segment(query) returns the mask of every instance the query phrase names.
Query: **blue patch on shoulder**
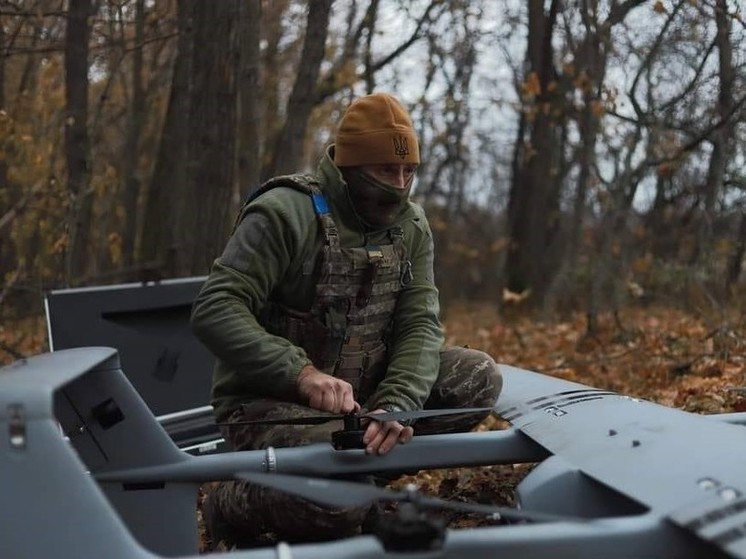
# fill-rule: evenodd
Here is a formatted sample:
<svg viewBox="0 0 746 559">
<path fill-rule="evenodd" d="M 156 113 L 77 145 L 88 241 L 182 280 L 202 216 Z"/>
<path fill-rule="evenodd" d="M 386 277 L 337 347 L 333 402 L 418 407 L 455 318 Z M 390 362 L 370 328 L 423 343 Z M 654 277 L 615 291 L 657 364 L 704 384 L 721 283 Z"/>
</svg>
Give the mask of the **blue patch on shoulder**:
<svg viewBox="0 0 746 559">
<path fill-rule="evenodd" d="M 329 210 L 327 202 L 324 196 L 320 193 L 313 193 L 312 197 L 314 209 L 317 215 L 329 214 Z"/>
</svg>

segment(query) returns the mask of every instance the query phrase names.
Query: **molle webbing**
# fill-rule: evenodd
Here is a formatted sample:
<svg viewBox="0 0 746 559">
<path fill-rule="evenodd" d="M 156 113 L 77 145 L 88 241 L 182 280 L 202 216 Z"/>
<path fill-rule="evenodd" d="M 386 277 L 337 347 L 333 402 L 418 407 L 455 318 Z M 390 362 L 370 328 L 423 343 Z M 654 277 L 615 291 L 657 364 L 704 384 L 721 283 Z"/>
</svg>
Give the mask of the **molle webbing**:
<svg viewBox="0 0 746 559">
<path fill-rule="evenodd" d="M 397 229 L 390 231 L 391 244 L 351 248 L 343 248 L 339 246 L 334 223 L 329 215 L 329 221 L 322 220 L 324 242 L 316 287 L 316 296 L 311 311 L 314 316 L 343 313 L 345 318 L 344 335 L 343 339 L 332 337 L 332 342 L 327 346 L 328 351 L 321 363 L 323 369 L 352 384 L 358 401 L 367 398 L 374 387 L 384 375 L 387 355 L 385 340 L 395 309 L 398 293 L 401 289 L 401 272 L 405 255 L 401 230 Z"/>
<path fill-rule="evenodd" d="M 316 367 L 351 384 L 359 401 L 368 397 L 370 392 L 385 373 L 387 351 L 385 339 L 391 323 L 399 291 L 410 280 L 401 227 L 394 227 L 389 232 L 391 244 L 351 248 L 341 248 L 339 234 L 323 194 L 312 177 L 296 175 L 291 177 L 280 177 L 263 186 L 260 193 L 274 186 L 290 186 L 310 194 L 323 238 L 323 243 L 318 257 L 315 296 L 309 312 L 299 312 L 274 302 L 267 305 L 262 321 L 268 330 L 287 338 L 304 349 Z"/>
</svg>

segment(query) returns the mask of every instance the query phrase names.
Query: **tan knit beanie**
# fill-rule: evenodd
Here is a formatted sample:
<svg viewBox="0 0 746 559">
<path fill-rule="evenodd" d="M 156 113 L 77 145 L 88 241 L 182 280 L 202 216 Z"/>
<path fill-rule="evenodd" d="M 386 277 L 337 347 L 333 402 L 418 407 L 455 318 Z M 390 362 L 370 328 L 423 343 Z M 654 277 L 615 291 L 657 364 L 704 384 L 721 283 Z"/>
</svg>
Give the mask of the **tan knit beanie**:
<svg viewBox="0 0 746 559">
<path fill-rule="evenodd" d="M 335 140 L 334 163 L 338 166 L 351 166 L 381 164 L 420 164 L 420 159 L 418 142 L 409 113 L 398 100 L 386 93 L 377 93 L 357 98 L 347 109 L 340 123 Z"/>
</svg>

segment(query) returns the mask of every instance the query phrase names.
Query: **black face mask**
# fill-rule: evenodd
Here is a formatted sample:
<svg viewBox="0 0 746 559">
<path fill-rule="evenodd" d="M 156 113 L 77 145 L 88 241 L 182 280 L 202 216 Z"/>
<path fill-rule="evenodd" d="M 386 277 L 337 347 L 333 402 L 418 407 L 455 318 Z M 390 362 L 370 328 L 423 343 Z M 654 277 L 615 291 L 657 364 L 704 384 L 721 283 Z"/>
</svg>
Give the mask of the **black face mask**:
<svg viewBox="0 0 746 559">
<path fill-rule="evenodd" d="M 404 188 L 400 188 L 384 183 L 357 169 L 345 169 L 344 174 L 350 199 L 359 218 L 368 228 L 375 229 L 387 227 L 393 224 L 399 211 L 407 204 L 413 180 L 413 176 Z"/>
</svg>

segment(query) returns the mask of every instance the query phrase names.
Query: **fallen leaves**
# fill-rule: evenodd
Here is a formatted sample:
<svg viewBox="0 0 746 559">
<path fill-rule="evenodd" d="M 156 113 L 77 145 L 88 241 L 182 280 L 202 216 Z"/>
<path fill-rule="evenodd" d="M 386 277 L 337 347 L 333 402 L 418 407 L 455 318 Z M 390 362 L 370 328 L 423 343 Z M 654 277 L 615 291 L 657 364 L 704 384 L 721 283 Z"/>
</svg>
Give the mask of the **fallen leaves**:
<svg viewBox="0 0 746 559">
<path fill-rule="evenodd" d="M 630 395 L 698 413 L 746 412 L 746 325 L 742 316 L 731 317 L 713 328 L 704 317 L 693 316 L 671 308 L 630 308 L 621 312 L 621 331 L 612 317 L 599 317 L 600 331 L 592 336 L 587 334 L 584 314 L 579 312 L 563 321 L 542 321 L 530 316 L 500 315 L 494 305 L 458 303 L 447 308 L 445 324 L 448 344 L 465 345 L 488 352 L 499 362 Z M 508 465 L 421 472 L 415 476 L 407 476 L 393 483 L 391 487 L 398 488 L 407 483 L 415 483 L 424 492 L 450 500 L 463 500 L 509 506 L 514 504 L 513 489 L 534 465 Z M 451 528 L 489 524 L 489 520 L 471 515 L 451 514 L 448 519 Z M 503 429 L 508 424 L 498 418 L 488 418 L 476 430 Z"/>
<path fill-rule="evenodd" d="M 530 316 L 504 318 L 493 305 L 459 303 L 448 307 L 445 322 L 448 343 L 473 347 L 490 353 L 498 362 L 568 379 L 595 387 L 620 392 L 670 405 L 675 402 L 686 410 L 698 412 L 732 411 L 741 396 L 727 387 L 746 386 L 746 320 L 741 316 L 720 317 L 717 324 L 710 324 L 707 317 L 694 316 L 672 308 L 632 307 L 620 312 L 621 330 L 610 316 L 599 316 L 600 331 L 591 336 L 587 333 L 584 313 L 579 312 L 566 319 L 557 321 L 539 320 Z M 710 394 L 709 398 L 692 398 L 693 393 Z M 714 405 L 722 400 L 720 409 Z"/>
</svg>

